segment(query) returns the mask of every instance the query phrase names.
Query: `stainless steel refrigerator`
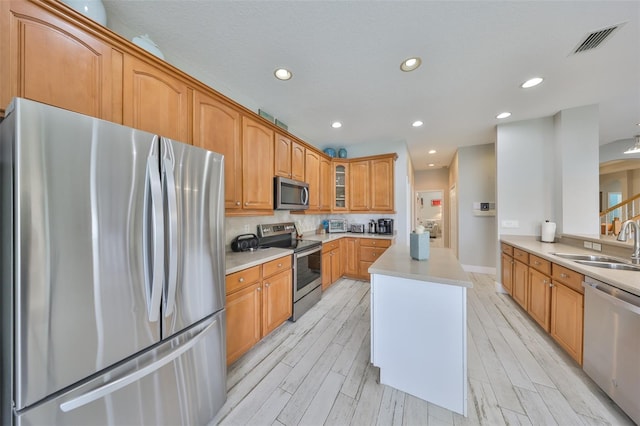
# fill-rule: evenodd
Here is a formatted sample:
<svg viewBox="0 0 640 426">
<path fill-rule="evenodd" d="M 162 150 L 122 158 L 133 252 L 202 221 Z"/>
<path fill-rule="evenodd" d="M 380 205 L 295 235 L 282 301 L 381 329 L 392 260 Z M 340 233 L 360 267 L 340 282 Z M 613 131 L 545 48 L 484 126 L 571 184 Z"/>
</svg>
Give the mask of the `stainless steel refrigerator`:
<svg viewBox="0 0 640 426">
<path fill-rule="evenodd" d="M 202 424 L 211 420 L 226 399 L 225 293 L 223 156 L 155 135 L 23 99 L 13 99 L 0 126 L 0 253 L 2 356 L 1 424 L 119 425 Z"/>
</svg>

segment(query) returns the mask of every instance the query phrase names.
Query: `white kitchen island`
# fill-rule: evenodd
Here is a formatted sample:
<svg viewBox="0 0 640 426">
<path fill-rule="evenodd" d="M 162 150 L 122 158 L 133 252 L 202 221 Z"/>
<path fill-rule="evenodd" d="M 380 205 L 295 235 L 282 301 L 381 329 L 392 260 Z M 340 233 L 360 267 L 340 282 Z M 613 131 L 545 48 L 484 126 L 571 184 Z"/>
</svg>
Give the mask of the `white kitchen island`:
<svg viewBox="0 0 640 426">
<path fill-rule="evenodd" d="M 371 276 L 371 363 L 380 368 L 380 382 L 435 404 L 466 416 L 467 412 L 467 376 L 466 289 L 473 285 L 450 249 L 431 248 L 429 260 L 416 261 L 410 257 L 408 247 L 393 245 L 368 269 Z"/>
</svg>

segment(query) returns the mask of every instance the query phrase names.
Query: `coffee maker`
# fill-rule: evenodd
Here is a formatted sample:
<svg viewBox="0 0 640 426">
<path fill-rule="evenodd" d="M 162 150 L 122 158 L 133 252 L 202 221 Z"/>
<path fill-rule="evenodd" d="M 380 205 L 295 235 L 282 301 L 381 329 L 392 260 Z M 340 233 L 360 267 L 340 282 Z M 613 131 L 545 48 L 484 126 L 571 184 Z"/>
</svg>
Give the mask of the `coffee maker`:
<svg viewBox="0 0 640 426">
<path fill-rule="evenodd" d="M 394 220 L 389 218 L 378 219 L 378 227 L 377 232 L 380 234 L 393 234 Z"/>
</svg>

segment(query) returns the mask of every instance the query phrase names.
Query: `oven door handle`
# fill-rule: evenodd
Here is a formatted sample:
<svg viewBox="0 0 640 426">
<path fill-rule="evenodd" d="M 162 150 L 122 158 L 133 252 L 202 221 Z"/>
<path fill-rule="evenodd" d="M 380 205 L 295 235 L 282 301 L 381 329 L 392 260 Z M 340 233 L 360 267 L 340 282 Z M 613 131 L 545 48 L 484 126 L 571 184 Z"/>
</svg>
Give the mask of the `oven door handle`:
<svg viewBox="0 0 640 426">
<path fill-rule="evenodd" d="M 321 245 L 316 248 L 303 251 L 295 253 L 294 252 L 296 260 L 297 259 L 308 256 L 312 254 L 316 253 L 322 250 L 322 245 Z"/>
</svg>

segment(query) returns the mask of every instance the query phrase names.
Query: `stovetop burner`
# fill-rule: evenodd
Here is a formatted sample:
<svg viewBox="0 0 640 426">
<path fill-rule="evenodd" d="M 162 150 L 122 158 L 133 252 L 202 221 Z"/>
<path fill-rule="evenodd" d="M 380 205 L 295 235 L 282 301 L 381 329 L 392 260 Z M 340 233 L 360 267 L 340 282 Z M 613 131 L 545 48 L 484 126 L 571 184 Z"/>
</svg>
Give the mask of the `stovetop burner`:
<svg viewBox="0 0 640 426">
<path fill-rule="evenodd" d="M 290 249 L 297 252 L 313 248 L 321 245 L 321 241 L 299 239 L 295 238 L 296 232 L 294 222 L 286 222 L 288 223 L 268 224 L 258 225 L 258 235 L 260 238 L 260 247 L 266 248 L 271 247 L 283 248 Z"/>
</svg>

